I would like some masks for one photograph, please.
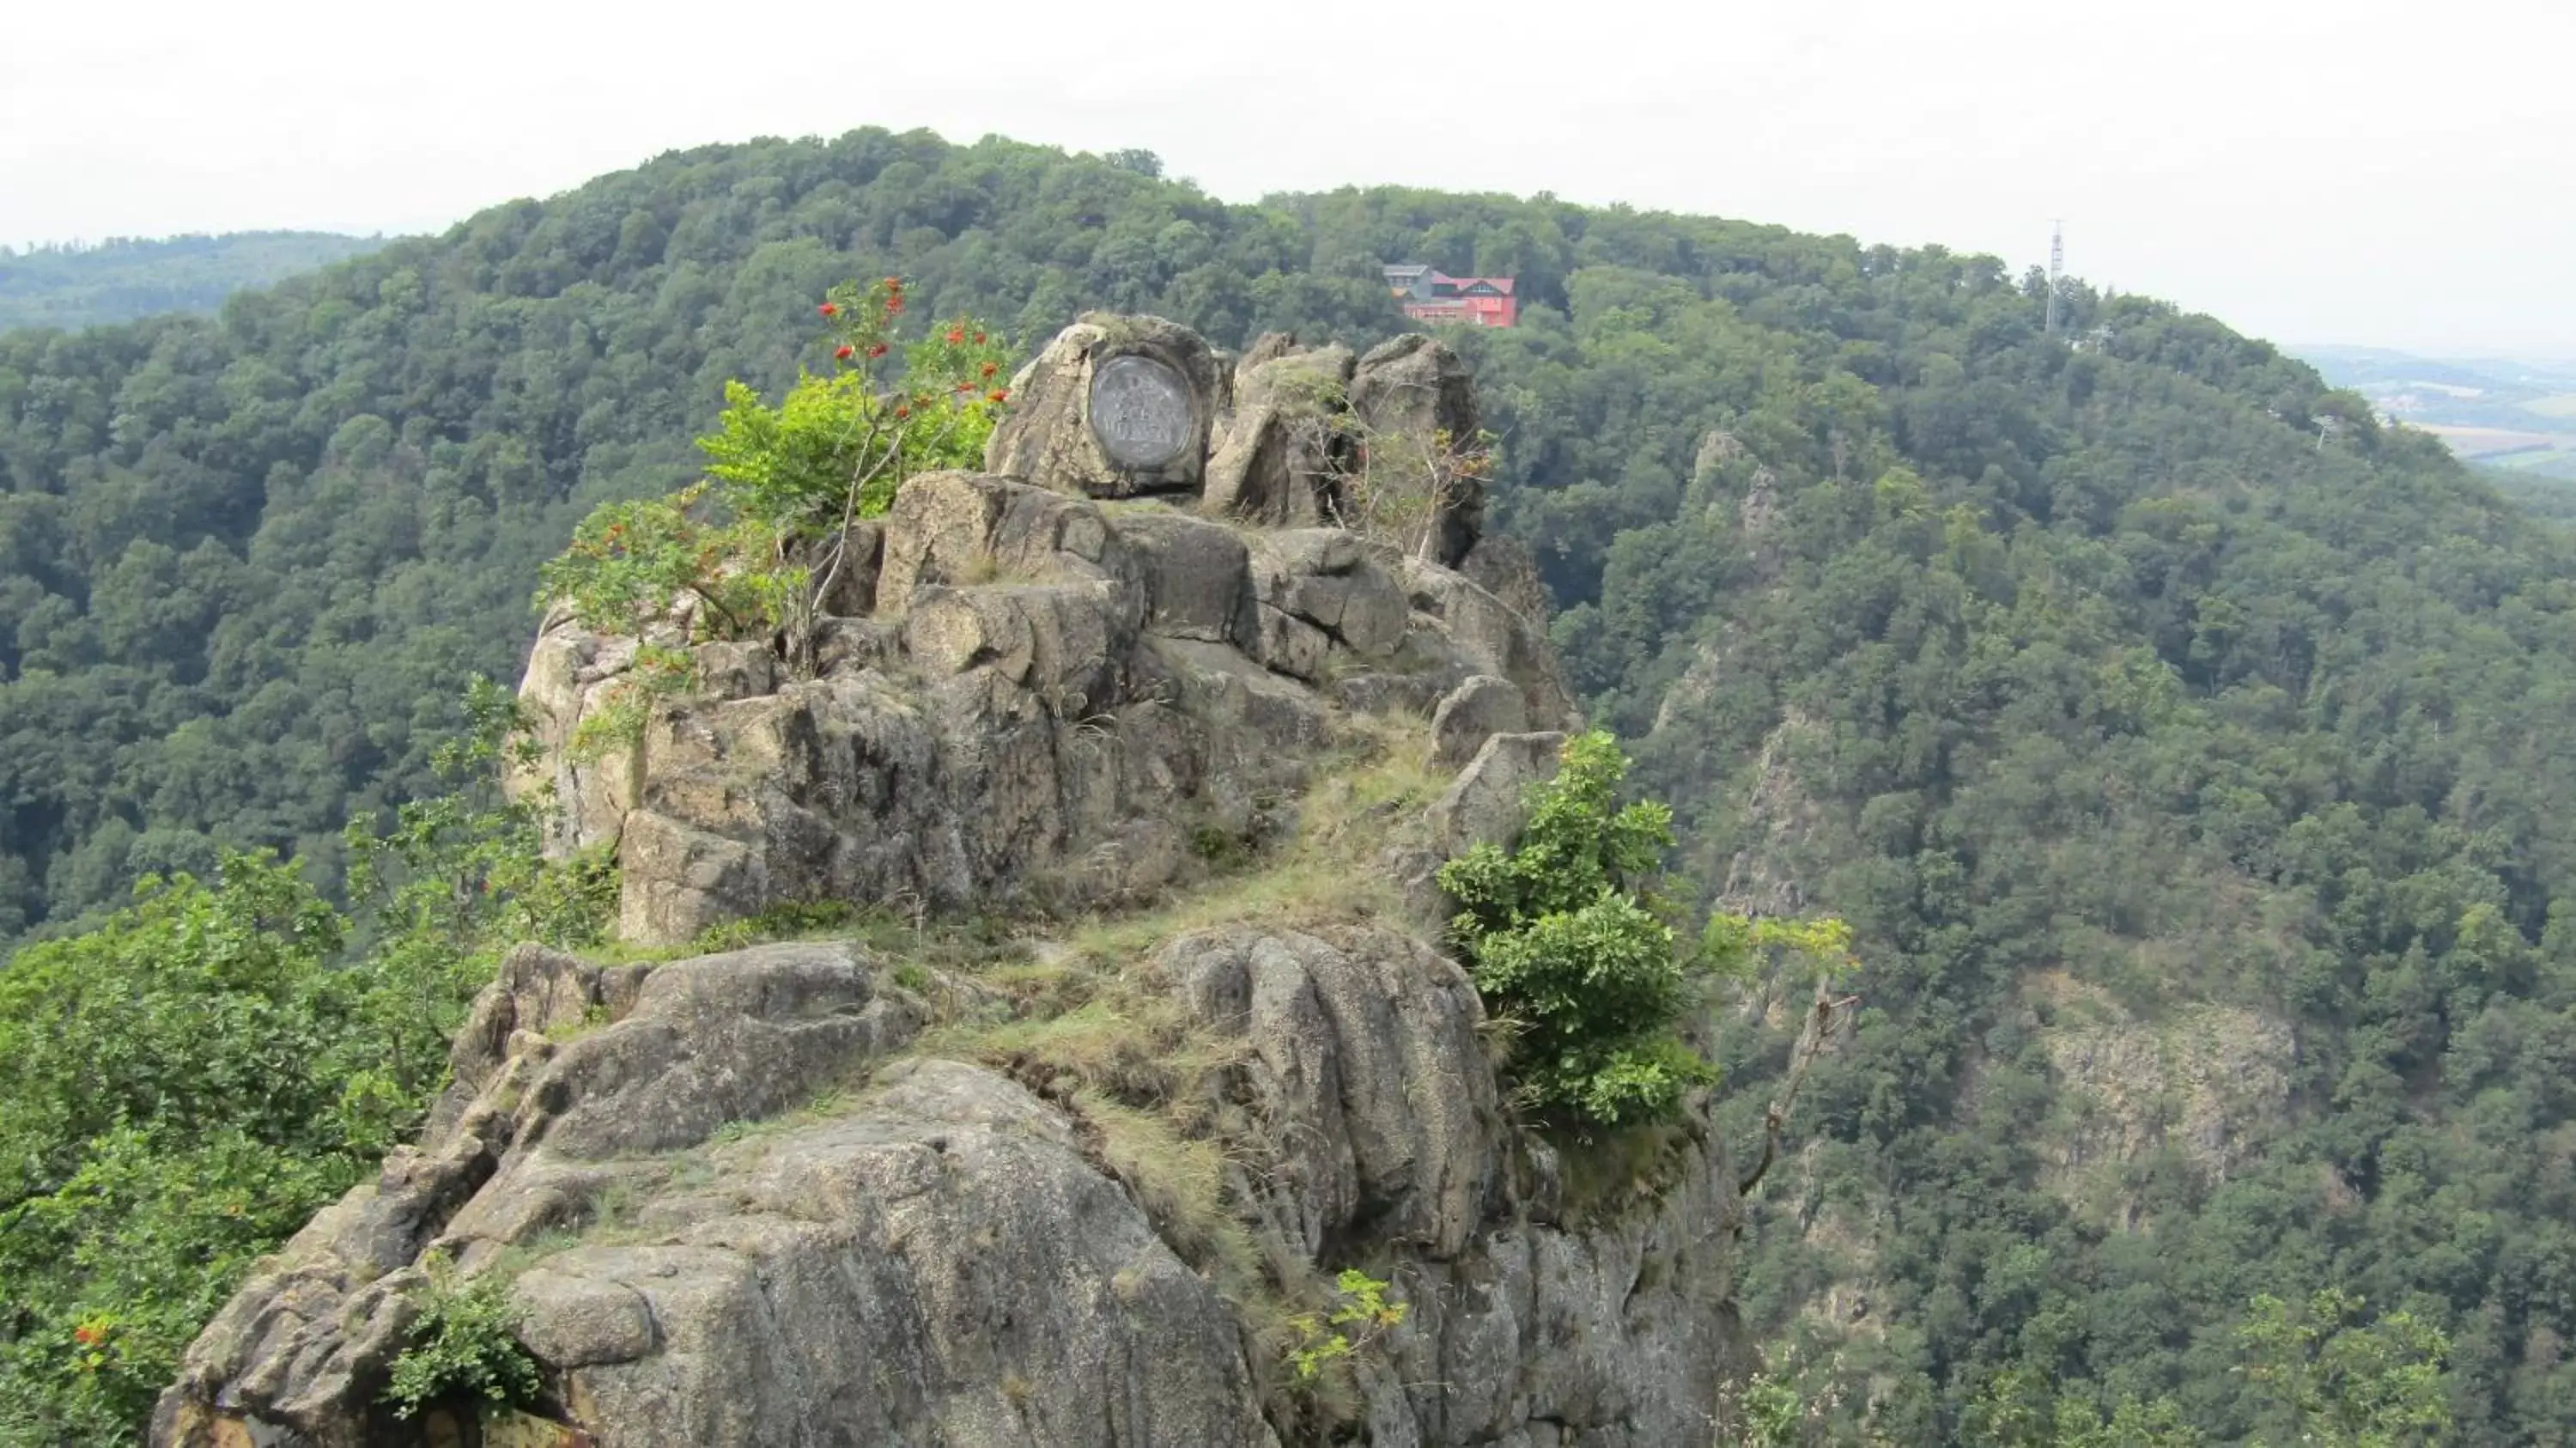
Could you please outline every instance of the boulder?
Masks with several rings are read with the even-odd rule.
[[[1465,1250],[1482,1221],[1496,1176],[1502,1106],[1489,1071],[1477,1069],[1484,1014],[1475,989],[1455,963],[1410,937],[1374,930],[1311,933],[1230,927],[1185,937],[1166,946],[1156,961],[1201,1021],[1248,1044],[1241,1085],[1259,1113],[1256,1136],[1274,1156],[1260,1176],[1274,1217],[1309,1258],[1320,1258],[1361,1220],[1377,1236],[1447,1258]]]
[[[1484,674],[1468,679],[1440,701],[1433,716],[1434,761],[1453,770],[1469,763],[1493,735],[1524,733],[1530,728],[1526,696],[1510,682]]]
[[[1197,493],[1203,486],[1213,427],[1227,395],[1227,379],[1208,344],[1191,330],[1161,318],[1093,313],[1061,332],[1012,381],[1013,404],[997,425],[986,449],[985,470],[1047,489],[1099,497],[1123,497],[1146,493]]]
[[[1239,1331],[1226,1303],[1163,1242],[1138,1204],[1086,1160],[1069,1122],[1010,1081],[972,1066],[935,1060],[897,1065],[847,1114],[716,1153],[716,1189],[665,1191],[641,1209],[655,1241],[561,1251],[523,1279],[531,1340],[562,1354],[567,1397],[609,1445],[687,1444],[723,1448],[840,1443],[1119,1443],[1271,1448],[1277,1441],[1258,1412]]]
[[[1537,624],[1455,571],[1418,558],[1406,558],[1403,579],[1414,614],[1437,625],[1416,640],[1429,668],[1445,654],[1448,667],[1465,669],[1452,683],[1463,683],[1468,674],[1487,674],[1507,679],[1523,691],[1533,728],[1569,730],[1577,726],[1577,717],[1554,656]]]
[[[1254,535],[1251,563],[1253,593],[1265,612],[1275,612],[1305,622],[1365,661],[1382,661],[1391,655],[1404,638],[1409,610],[1407,595],[1396,578],[1355,535],[1340,529],[1304,529]]]
[[[1565,742],[1564,734],[1553,732],[1491,735],[1427,814],[1433,838],[1444,856],[1453,857],[1482,842],[1508,846],[1516,839],[1525,814],[1525,800],[1529,786],[1554,776]]]
[[[1088,501],[989,476],[954,472],[923,475],[907,482],[886,517],[876,598],[879,615],[900,617],[923,587],[996,581],[1113,580],[1126,576],[1127,563],[1100,508]]]
[[[1424,334],[1406,334],[1380,344],[1358,360],[1348,387],[1349,407],[1369,434],[1382,440],[1402,435],[1413,449],[1463,448],[1475,445],[1480,425],[1471,372],[1452,350]],[[1436,501],[1428,553],[1443,565],[1457,566],[1475,545],[1483,528],[1484,486],[1478,477],[1462,475],[1451,478],[1443,496]]]
[[[614,973],[532,946],[514,951],[477,1001],[452,1053],[458,1078],[418,1147],[397,1148],[376,1178],[325,1210],[259,1269],[198,1337],[155,1417],[154,1443],[209,1448],[240,1442],[291,1442],[333,1448],[411,1441],[376,1405],[414,1314],[428,1252],[448,1252],[472,1272],[502,1246],[581,1222],[634,1157],[701,1143],[724,1124],[780,1111],[852,1067],[912,1039],[923,1016],[910,1001],[876,994],[865,960],[845,945],[781,945]],[[564,1321],[530,1319],[522,1335],[568,1357],[624,1353],[646,1332],[595,1288],[538,1282],[542,1300],[567,1311]]]
[[[696,689],[702,697],[721,700],[757,697],[774,691],[778,678],[778,659],[767,643],[715,642],[696,646],[692,651]]]
[[[568,1270],[539,1268],[523,1274],[512,1283],[512,1296],[523,1317],[522,1341],[543,1365],[558,1370],[632,1361],[653,1352],[660,1340],[647,1297],[619,1282],[583,1276]]]
[[[520,1149],[542,1143],[554,1157],[595,1161],[695,1144],[728,1122],[761,1118],[798,1103],[843,1062],[865,1059],[908,1041],[922,1021],[910,1002],[877,994],[865,959],[845,943],[768,945],[665,964],[645,976],[629,1014],[544,1052],[512,1119],[507,1139]]]
[[[1264,363],[1298,350],[1295,333],[1271,331],[1260,334],[1234,362],[1234,390],[1239,401],[1245,378]]]
[[[1244,538],[1233,530],[1181,514],[1141,508],[1118,519],[1119,534],[1136,555],[1148,600],[1146,630],[1158,636],[1227,643],[1245,636],[1250,605],[1249,549]]]
[[[1342,347],[1265,354],[1259,346],[1238,366],[1235,405],[1217,442],[1209,465],[1203,505],[1208,513],[1274,526],[1309,527],[1326,521],[1339,476],[1349,467],[1353,437],[1347,423],[1347,388],[1356,359]]]

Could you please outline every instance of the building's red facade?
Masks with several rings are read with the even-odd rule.
[[[1509,328],[1517,322],[1517,304],[1513,277],[1453,278],[1423,265],[1390,265],[1383,270],[1402,313],[1414,320]]]

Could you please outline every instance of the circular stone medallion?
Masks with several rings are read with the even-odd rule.
[[[1108,360],[1095,371],[1089,389],[1088,420],[1092,432],[1111,461],[1123,469],[1144,471],[1162,468],[1177,459],[1194,438],[1194,416],[1188,385],[1175,369],[1151,357],[1127,353]]]

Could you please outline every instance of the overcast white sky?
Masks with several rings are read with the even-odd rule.
[[[992,132],[1081,150],[1143,145],[1220,197],[1381,181],[1615,201],[2000,254],[2017,267],[2044,259],[2050,219],[2065,217],[2070,270],[2097,282],[2168,297],[2275,340],[2576,357],[2576,4],[2568,0],[1815,0],[1457,5],[1121,0],[776,6],[480,0],[385,5],[259,0],[19,4],[0,17],[0,241],[31,241],[272,227],[429,231],[506,198],[551,194],[671,148],[750,137],[926,125],[962,142]]]

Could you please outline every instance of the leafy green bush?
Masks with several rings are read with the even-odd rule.
[[[755,914],[710,925],[693,938],[692,949],[712,953],[736,950],[765,942],[794,939],[844,927],[856,920],[862,912],[848,902],[831,898],[777,903]]]
[[[534,1402],[544,1386],[536,1362],[515,1336],[521,1315],[508,1299],[507,1283],[490,1274],[459,1283],[433,1258],[428,1284],[417,1294],[419,1313],[408,1330],[405,1348],[397,1358],[381,1398],[406,1420],[427,1406],[446,1401],[471,1402],[486,1413]]]
[[[972,318],[951,319],[905,347],[900,386],[886,364],[905,302],[900,280],[889,277],[866,289],[848,283],[833,290],[822,305],[835,371],[802,374],[775,409],[763,405],[754,388],[729,381],[717,431],[697,441],[710,460],[709,476],[724,485],[726,500],[740,515],[786,536],[813,536],[841,522],[884,514],[904,478],[930,470],[978,467],[1008,391],[1001,378],[1008,348]]]
[[[1662,852],[1673,844],[1670,810],[1658,801],[1616,802],[1630,762],[1607,731],[1593,731],[1567,740],[1558,774],[1530,790],[1528,823],[1513,851],[1484,842],[1441,868],[1438,882],[1461,906],[1450,931],[1470,957],[1472,975],[1490,1011],[1517,1028],[1510,1068],[1525,1099],[1542,1115],[1598,1126],[1633,1126],[1670,1118],[1688,1087],[1715,1083],[1717,1070],[1676,1033],[1694,998],[1694,979],[1740,975],[1760,952],[1779,947],[1833,969],[1848,961],[1850,930],[1840,919],[1756,920],[1723,912],[1712,914],[1696,950],[1684,951],[1668,918],[1674,911],[1652,888]]]
[[[145,881],[132,904],[87,933],[25,946],[0,973],[0,1446],[131,1444],[190,1338],[253,1267],[322,1206],[375,1171],[382,1152],[410,1132],[445,1077],[448,1038],[506,942],[532,938],[572,944],[596,937],[613,894],[613,874],[597,859],[551,864],[537,856],[535,807],[497,802],[489,777],[516,713],[509,692],[485,684],[468,701],[482,728],[443,752],[446,769],[481,780],[444,797],[405,804],[381,837],[364,820],[352,830],[354,913],[341,915],[293,863],[233,854],[209,877]]]
[[[1462,907],[1451,926],[1490,1010],[1518,1026],[1510,1066],[1520,1088],[1539,1112],[1599,1125],[1635,1124],[1669,1116],[1689,1086],[1714,1082],[1715,1070],[1674,1034],[1688,999],[1685,960],[1647,885],[1672,837],[1669,808],[1655,802],[1616,803],[1629,762],[1608,733],[1595,731],[1568,740],[1559,774],[1532,790],[1528,823],[1516,850],[1482,843],[1441,868],[1438,881]]]
[[[1331,1306],[1326,1312],[1295,1315],[1287,1324],[1296,1337],[1287,1358],[1293,1382],[1301,1386],[1313,1385],[1331,1364],[1353,1357],[1404,1321],[1409,1304],[1388,1301],[1385,1295],[1390,1285],[1356,1269],[1345,1269],[1337,1275]]]
[[[640,634],[684,603],[694,608],[696,634],[719,638],[762,638],[779,623],[784,592],[803,581],[773,569],[746,570],[741,563],[768,547],[769,536],[750,520],[720,521],[710,515],[723,505],[700,483],[663,498],[605,504],[581,522],[565,552],[541,566],[541,601],[562,600],[585,627],[607,633]]]
[[[699,636],[748,639],[784,632],[790,664],[810,666],[810,637],[818,609],[847,565],[843,544],[850,523],[884,514],[906,479],[925,471],[976,467],[1009,394],[1001,376],[1008,348],[978,320],[956,317],[902,348],[902,370],[896,376],[897,329],[907,303],[899,277],[865,286],[844,283],[821,303],[829,370],[803,372],[774,407],[740,380],[728,382],[717,429],[696,441],[709,460],[707,481],[657,501],[606,503],[581,524],[569,549],[543,567],[540,604],[565,600],[586,628],[639,634],[681,602],[695,602],[694,631]]]

